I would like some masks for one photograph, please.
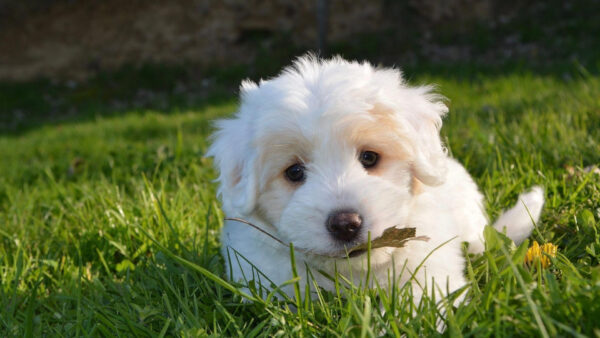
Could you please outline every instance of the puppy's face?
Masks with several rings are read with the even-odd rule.
[[[367,241],[369,231],[372,238],[380,236],[387,227],[407,227],[406,220],[413,195],[418,193],[420,184],[439,184],[443,179],[444,168],[439,165],[441,157],[445,156],[438,134],[441,118],[447,109],[428,93],[428,88],[408,88],[403,83],[397,70],[376,70],[368,64],[349,63],[339,59],[321,62],[305,57],[276,78],[259,84],[245,83],[242,87],[242,104],[235,119],[221,121],[209,154],[213,156],[220,171],[220,189],[225,211],[229,216],[254,217],[272,225],[281,239],[314,254],[341,257],[348,248]]]
[[[338,116],[328,116],[324,114],[302,114],[292,119],[274,118],[263,124],[256,143],[259,154],[260,188],[256,205],[257,214],[276,227],[280,237],[300,248],[318,254],[342,257],[347,248],[367,241],[369,231],[374,239],[385,229],[394,225],[405,226],[404,221],[410,202],[414,181],[407,147],[397,135],[396,127],[385,109],[374,107],[366,111],[343,112]]]

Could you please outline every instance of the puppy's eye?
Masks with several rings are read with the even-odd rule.
[[[285,169],[285,175],[290,181],[295,182],[300,182],[304,181],[305,177],[305,167],[301,164],[297,163]]]
[[[364,151],[360,153],[359,158],[360,163],[362,164],[364,168],[368,169],[374,167],[377,163],[379,159],[379,155],[375,152],[371,151]]]

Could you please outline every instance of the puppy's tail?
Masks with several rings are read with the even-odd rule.
[[[502,213],[494,224],[493,227],[500,232],[506,231],[506,235],[514,241],[518,245],[530,235],[535,224],[538,220],[544,203],[544,192],[542,187],[535,186],[528,192],[521,194],[516,205]]]

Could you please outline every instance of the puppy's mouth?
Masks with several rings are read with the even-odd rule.
[[[352,251],[346,255],[350,258],[353,258],[361,256],[369,251],[365,249],[359,249],[357,250]]]
[[[368,244],[366,242],[361,244],[357,244],[351,247],[345,245],[343,249],[334,251],[325,252],[313,249],[310,249],[294,246],[294,250],[304,253],[304,254],[329,258],[336,259],[340,259],[357,258],[364,255],[369,251],[367,247]],[[372,248],[371,252],[376,248]]]
[[[362,256],[370,250],[386,247],[400,248],[405,246],[407,242],[413,240],[428,241],[430,237],[424,236],[416,236],[416,228],[399,228],[394,226],[385,229],[382,235],[372,240],[367,241],[349,248],[345,247],[344,252],[328,253],[316,252],[315,250],[304,248],[294,246],[294,250],[308,254],[322,256],[332,258],[354,258]],[[251,223],[243,219],[237,218],[225,218],[228,220],[239,222],[250,226],[268,236],[279,243],[290,248],[290,244],[283,241],[262,228]]]

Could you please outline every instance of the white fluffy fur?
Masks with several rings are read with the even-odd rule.
[[[377,68],[367,63],[350,62],[337,58],[323,61],[308,55],[299,59],[275,78],[257,83],[247,81],[241,84],[241,106],[234,118],[218,121],[213,143],[208,153],[219,170],[219,193],[226,216],[244,218],[303,251],[296,253],[298,273],[305,282],[308,266],[321,287],[332,290],[333,284],[316,271],[321,270],[333,275],[335,267],[343,275],[363,279],[367,268],[366,254],[346,260],[327,257],[345,252],[344,246],[329,234],[324,224],[331,211],[342,208],[358,210],[364,220],[363,228],[355,243],[367,241],[367,231],[374,239],[390,226],[415,227],[417,235],[430,237],[428,242],[412,241],[404,248],[381,248],[373,250],[371,257],[371,273],[381,286],[387,286],[392,270],[399,285],[411,282],[416,296],[426,292],[423,287],[434,281],[441,292],[456,290],[466,284],[464,273],[465,262],[460,242],[467,241],[471,252],[481,252],[484,247],[482,232],[488,221],[482,205],[482,195],[463,166],[448,156],[439,137],[442,118],[448,111],[440,96],[433,94],[431,86],[410,87],[403,80],[400,70]],[[236,280],[260,279],[264,286],[270,284],[252,268],[252,264],[274,283],[280,285],[292,278],[289,249],[260,232],[244,224],[227,220],[222,233],[223,254],[230,265],[230,278]],[[535,188],[520,197],[521,202],[501,216],[495,226],[518,242],[529,235],[544,203],[542,188]],[[283,177],[285,169],[296,162],[302,162],[307,168],[306,182],[294,185]],[[376,151],[382,158],[375,169],[365,170],[356,158],[362,149]]]

